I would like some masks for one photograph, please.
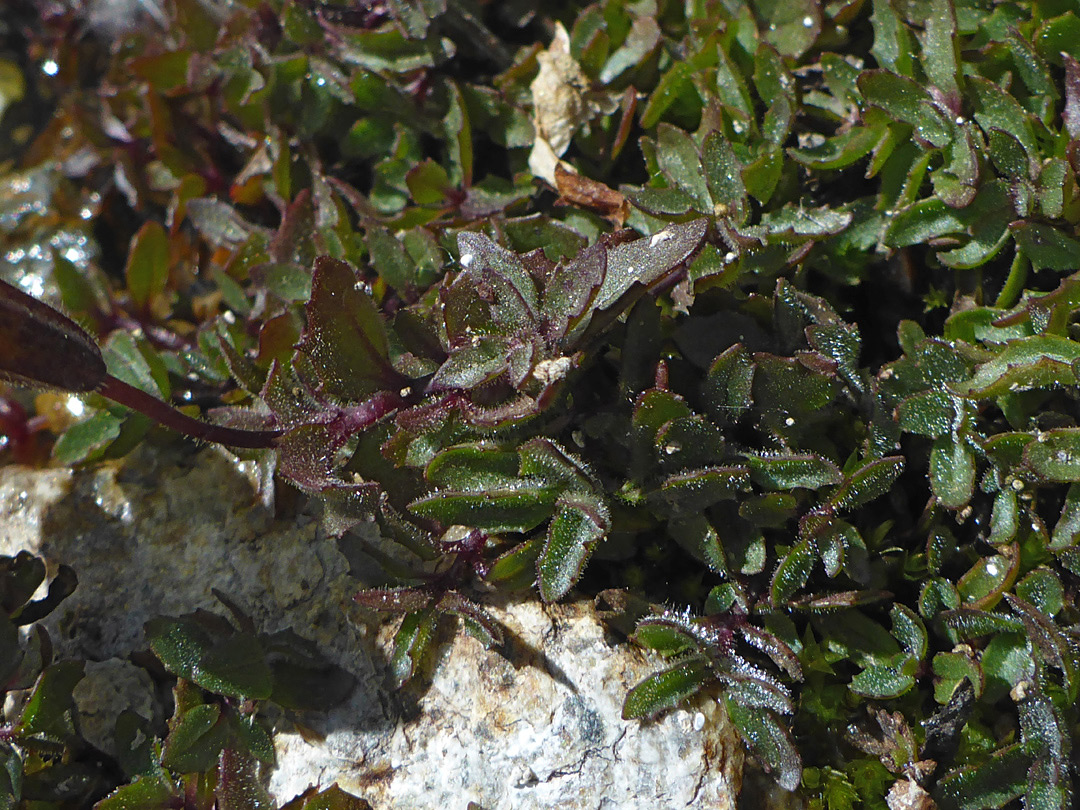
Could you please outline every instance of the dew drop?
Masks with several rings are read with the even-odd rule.
[[[802,21],[805,28],[812,28],[814,24],[814,19],[810,16],[805,16]]]

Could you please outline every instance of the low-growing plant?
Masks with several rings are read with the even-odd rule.
[[[33,206],[139,215],[110,225],[97,238],[126,262],[110,276],[95,257],[55,255],[43,278],[78,326],[9,290],[1,335],[6,374],[87,393],[93,413],[56,439],[55,459],[80,464],[126,453],[151,423],[100,398],[109,395],[166,423],[163,402],[208,405],[207,420],[172,425],[225,445],[320,502],[325,529],[340,536],[367,522],[389,543],[365,545],[386,575],[356,595],[361,606],[401,616],[389,667],[398,685],[418,676],[447,618],[490,646],[503,635],[482,604],[491,588],[558,600],[575,591],[609,596],[612,624],[670,661],[626,696],[625,717],[646,718],[704,695],[717,699],[761,765],[815,808],[932,802],[941,808],[1070,807],[1076,791],[1080,494],[1078,155],[1080,132],[1080,11],[1058,2],[618,2],[543,7],[458,2],[368,4],[358,9],[289,0],[213,9],[195,0],[175,0],[165,37],[136,32],[113,47],[89,102],[58,95],[54,124],[40,133],[8,185],[28,195],[5,234],[10,245],[59,227],[32,215]],[[61,77],[74,76],[93,54],[56,36],[38,43]],[[234,740],[244,712],[192,701]],[[42,365],[55,341],[74,341],[86,363]],[[117,398],[113,378],[150,399]],[[205,617],[177,624],[203,639]]]

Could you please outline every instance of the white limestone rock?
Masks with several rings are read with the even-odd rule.
[[[544,808],[732,808],[740,779],[744,749],[710,697],[649,723],[621,720],[625,692],[657,666],[629,645],[610,642],[589,601],[546,606],[532,600],[487,606],[508,631],[505,648],[489,652],[465,635],[443,642],[423,690],[388,691],[386,662],[394,626],[373,627],[349,599],[359,585],[337,545],[305,514],[278,520],[259,500],[249,479],[219,450],[141,450],[121,463],[77,471],[0,468],[0,554],[26,549],[76,568],[80,586],[46,622],[59,654],[108,663],[92,669],[130,673],[129,654],[147,648],[142,624],[154,615],[176,615],[200,608],[222,611],[210,590],[216,587],[253,616],[256,626],[267,633],[290,627],[355,676],[356,686],[347,702],[326,714],[304,714],[299,726],[276,714],[278,764],[269,777],[269,789],[283,803],[313,784],[324,788],[335,782],[382,810],[462,808],[475,800],[484,810]],[[99,722],[102,746],[112,719],[123,707],[146,711],[151,688],[136,677],[120,690],[87,684],[79,709]]]

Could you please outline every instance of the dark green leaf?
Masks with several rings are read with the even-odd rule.
[[[622,716],[626,719],[649,717],[673,708],[697,692],[712,679],[711,669],[704,658],[693,658],[650,676],[645,680],[630,690],[623,705]]]
[[[157,810],[168,805],[175,797],[176,789],[162,771],[155,774],[138,777],[134,782],[120,787],[96,805],[97,810]]]
[[[218,810],[271,810],[276,804],[259,777],[258,763],[250,753],[229,747],[223,750],[220,758],[217,783],[215,789]]]
[[[660,167],[670,182],[679,188],[691,198],[698,211],[711,212],[713,204],[697,148],[689,135],[679,129],[662,122],[658,127],[657,146],[657,157]]]
[[[145,309],[155,297],[160,295],[164,292],[169,273],[169,243],[167,234],[162,226],[152,221],[146,223],[133,238],[125,270],[128,291],[136,308]]]
[[[1028,221],[1020,221],[1010,226],[1010,230],[1018,245],[1036,269],[1074,270],[1080,266],[1080,241],[1061,230],[1047,224]]]
[[[494,489],[473,493],[465,493],[448,490],[436,492],[412,502],[408,509],[418,515],[438,521],[444,525],[466,525],[490,532],[530,531],[553,514],[556,494],[546,487],[524,481],[511,488]]]
[[[914,81],[885,70],[869,70],[860,75],[858,85],[869,103],[881,108],[895,119],[911,125],[916,136],[930,145],[939,148],[944,147],[952,138],[951,122],[947,121],[933,104],[930,95]]]
[[[771,587],[771,601],[774,606],[779,606],[785,603],[795,592],[803,587],[806,583],[817,555],[814,545],[808,540],[803,540],[784,556],[774,574]]]
[[[247,633],[238,633],[217,643],[200,658],[191,679],[201,687],[217,694],[242,698],[263,699],[270,697],[272,689],[270,672],[262,645],[254,635]]]
[[[75,736],[75,707],[72,693],[76,685],[84,677],[84,662],[71,660],[54,664],[45,669],[38,678],[28,701],[23,709],[17,728],[19,733],[61,741],[65,741]]]
[[[903,471],[904,461],[903,457],[893,456],[870,461],[846,478],[830,500],[837,510],[850,510],[876,499],[886,492]]]
[[[754,372],[754,365],[748,354],[740,344],[735,344],[715,358],[701,386],[706,405],[711,417],[720,425],[736,422],[750,406],[752,402],[752,387]]]
[[[429,609],[405,614],[400,627],[395,637],[393,651],[390,662],[390,666],[396,688],[400,688],[415,675],[426,654],[433,639],[437,622],[437,614]]]
[[[568,494],[563,496],[556,505],[555,514],[548,529],[546,542],[537,563],[538,584],[541,597],[548,602],[556,601],[567,593],[579,578],[586,560],[597,542],[606,534],[609,521],[606,508],[598,499],[590,496]]]
[[[699,247],[705,234],[707,221],[702,218],[685,224],[668,226],[663,230],[649,237],[617,245],[608,251],[606,275],[596,297],[595,304],[596,309],[605,309],[613,304],[636,283],[649,286],[665,276],[688,259]]]
[[[915,678],[905,670],[910,667],[904,666],[913,660],[910,656],[904,656],[899,660],[881,665],[870,666],[859,673],[852,679],[850,686],[852,692],[862,696],[877,699],[889,699],[898,697],[908,692],[915,684]]]
[[[830,460],[811,454],[793,454],[757,455],[744,454],[743,457],[750,472],[751,481],[767,489],[782,490],[797,488],[817,489],[826,486],[838,484],[843,480],[840,470]]]
[[[0,810],[15,810],[20,804],[22,797],[23,763],[19,754],[10,743],[3,741],[0,745]]]
[[[773,774],[781,788],[792,792],[799,785],[802,771],[801,758],[784,726],[770,711],[744,707],[729,696],[725,696],[725,705],[729,717],[748,746],[764,767]]]
[[[973,451],[966,441],[947,435],[940,438],[935,442],[930,456],[929,477],[934,494],[943,505],[950,508],[960,508],[968,503],[972,495],[975,477],[975,460]]]
[[[1036,440],[1028,444],[1024,452],[1024,463],[1037,474],[1050,481],[1065,482],[1080,481],[1080,428],[1063,428],[1040,433]]]
[[[953,770],[942,779],[936,792],[939,807],[945,810],[995,810],[1003,807],[1024,792],[1027,783],[1026,774],[1030,759],[1020,745],[1012,745],[998,751],[981,764]]]
[[[164,746],[162,762],[168,768],[183,773],[204,771],[214,766],[228,738],[227,724],[222,720],[220,707],[210,704],[195,705],[175,719]]]

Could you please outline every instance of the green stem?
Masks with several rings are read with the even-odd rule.
[[[1003,309],[1010,308],[1016,304],[1022,291],[1028,275],[1029,263],[1022,251],[1018,247],[1007,278],[995,303],[995,307]]]

